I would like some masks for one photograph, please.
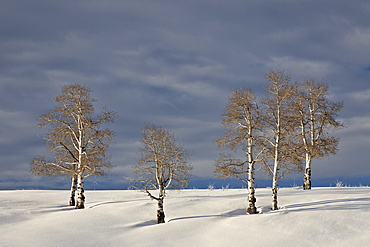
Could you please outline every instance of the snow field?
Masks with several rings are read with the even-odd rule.
[[[281,209],[277,211],[271,211],[271,190],[266,188],[256,189],[257,206],[263,213],[251,216],[246,214],[247,189],[211,190],[193,190],[169,191],[165,201],[166,224],[156,225],[156,201],[152,201],[145,193],[130,190],[120,191],[86,191],[86,210],[76,210],[68,206],[69,191],[0,191],[0,246],[167,246],[326,246],[368,246],[370,242],[370,188],[362,187],[358,188],[314,188],[310,191],[304,191],[299,188],[283,188],[279,190],[279,205]]]

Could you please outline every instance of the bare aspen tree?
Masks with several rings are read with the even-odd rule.
[[[242,88],[242,89],[232,91],[233,96],[229,98],[229,101],[222,115],[222,122],[227,132],[221,137],[215,141],[219,147],[227,147],[234,151],[242,150],[246,155],[246,161],[234,158],[230,155],[221,154],[221,156],[216,162],[216,167],[215,174],[222,178],[234,177],[244,182],[248,185],[248,200],[247,213],[253,214],[257,213],[254,182],[255,176],[255,164],[259,161],[259,157],[263,154],[264,148],[260,144],[260,136],[262,125],[261,127],[260,115],[256,99],[251,89]]]
[[[337,121],[335,118],[343,106],[343,102],[333,102],[328,98],[329,94],[328,84],[311,80],[306,80],[302,83],[297,83],[296,86],[297,90],[296,97],[294,97],[294,104],[295,116],[297,116],[299,124],[299,130],[298,134],[301,140],[301,148],[305,158],[305,167],[303,189],[306,190],[311,190],[311,165],[312,159],[336,154],[339,138],[329,135],[329,131],[344,127],[344,125]]]
[[[176,188],[182,188],[188,185],[188,181],[192,167],[192,166],[187,163],[187,159],[190,157],[190,153],[183,147],[177,144],[177,138],[169,131],[154,125],[144,125],[141,142],[144,147],[140,149],[141,156],[137,165],[133,167],[137,178],[130,179],[136,188],[142,190],[147,193],[150,198],[155,200],[158,202],[157,215],[157,224],[165,223],[164,200],[166,194],[166,190],[171,187]],[[158,196],[154,196],[149,190],[158,190]]]
[[[278,192],[278,180],[284,177],[285,173],[294,171],[298,167],[299,169],[299,160],[295,151],[296,147],[293,137],[294,130],[297,124],[294,120],[293,116],[291,100],[294,95],[294,88],[290,84],[290,77],[283,71],[278,71],[270,70],[269,74],[265,74],[265,79],[270,83],[265,89],[268,93],[267,97],[263,99],[264,111],[264,123],[266,130],[265,135],[267,142],[266,150],[268,151],[270,160],[272,160],[272,165],[268,164],[267,159],[265,162],[267,170],[272,176],[272,210],[278,210],[278,202],[277,198]],[[293,166],[290,164],[296,164]]]
[[[85,199],[84,192],[84,178],[94,175],[99,176],[103,176],[106,170],[112,167],[106,152],[112,139],[114,132],[109,129],[100,129],[101,124],[107,122],[112,122],[116,114],[105,109],[97,116],[93,116],[94,112],[93,102],[96,102],[90,96],[92,90],[88,87],[75,84],[63,86],[61,96],[54,98],[59,105],[53,110],[39,118],[41,122],[38,126],[46,129],[47,133],[44,138],[46,141],[48,149],[54,154],[54,160],[46,160],[46,158],[41,156],[35,158],[31,163],[31,167],[30,172],[35,175],[52,176],[64,176],[72,179],[70,202],[70,206],[76,204],[75,208],[78,209],[84,208]],[[77,202],[73,199],[77,188]]]

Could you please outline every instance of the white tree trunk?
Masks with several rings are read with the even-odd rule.
[[[82,209],[86,206],[84,206],[85,201],[84,190],[84,186],[83,177],[80,173],[77,177],[77,203],[75,208],[78,209]]]
[[[254,178],[254,161],[252,161],[252,146],[250,146],[249,151],[249,161],[248,174],[248,202],[247,213],[252,214],[258,213],[255,205],[256,201],[255,195]]]
[[[76,209],[84,209],[85,198],[84,193],[84,183],[83,181],[84,177],[83,173],[84,174],[83,170],[84,168],[82,162],[82,157],[84,153],[83,140],[84,142],[84,129],[82,123],[81,114],[78,114],[77,123],[78,123],[79,133],[78,146],[79,158],[77,180],[77,198]]]
[[[253,131],[251,122],[249,122],[248,127],[249,125],[248,132],[249,136],[248,141],[248,160],[249,164],[248,171],[248,202],[247,213],[252,214],[256,214],[257,210],[255,205],[256,201],[255,195],[254,178],[254,163],[255,165],[254,157],[253,140],[252,135],[253,137]]]
[[[306,190],[311,190],[311,159],[310,155],[306,153],[306,164],[304,176],[304,180],[303,189]]]
[[[279,151],[280,145],[279,147],[280,138],[280,134],[278,134],[276,138],[275,149],[274,165],[272,183],[272,210],[278,210],[278,202],[277,198],[278,188],[278,184],[279,160],[279,155],[280,155]]]
[[[272,210],[278,210],[278,202],[277,198],[278,188],[278,165],[276,164],[275,163],[273,176],[272,189]]]
[[[163,186],[160,187],[160,188],[158,200],[157,217],[157,222],[158,224],[165,223],[164,203],[165,192]]]
[[[312,157],[310,152],[306,151],[306,165],[304,175],[304,180],[303,189],[306,190],[311,190],[311,163]],[[316,146],[315,139],[316,128],[315,125],[315,110],[314,103],[313,103],[309,105],[310,113],[310,141],[311,149],[306,148],[308,149],[306,150],[311,150]]]
[[[249,179],[248,184],[248,204],[247,213],[252,214],[258,213],[255,205],[256,201],[255,194],[254,181],[254,177],[253,179]]]
[[[75,206],[75,195],[77,183],[77,177],[74,175],[71,179],[71,187],[70,196],[69,205],[71,206]]]
[[[277,114],[276,130],[275,135],[274,156],[274,165],[272,183],[272,210],[278,210],[278,202],[277,198],[278,188],[278,179],[279,173],[278,175],[279,170],[280,152],[281,125],[281,107],[278,102],[279,107],[278,105],[276,116]]]

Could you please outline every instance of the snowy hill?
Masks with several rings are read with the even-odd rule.
[[[247,190],[243,189],[217,190],[194,190],[170,191],[165,201],[166,224],[156,225],[156,202],[151,200],[143,193],[135,191],[86,191],[86,210],[76,210],[66,205],[68,201],[69,191],[0,191],[0,246],[193,246],[343,246],[370,246],[370,188],[365,187],[355,188],[332,188],[315,188],[311,191],[306,191],[296,188],[283,188],[279,190],[279,205],[281,209],[277,211],[270,211],[271,189],[256,189],[257,205],[263,213],[256,215],[245,215]]]

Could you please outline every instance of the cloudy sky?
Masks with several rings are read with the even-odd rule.
[[[230,95],[230,89],[245,87],[251,88],[259,95],[263,95],[263,88],[266,84],[263,74],[270,68],[284,70],[291,75],[292,81],[312,79],[329,83],[332,99],[344,101],[345,107],[341,112],[340,119],[348,127],[334,134],[341,138],[340,149],[336,156],[314,161],[313,175],[316,179],[357,178],[359,183],[370,174],[370,3],[365,0],[352,1],[290,0],[192,0],[180,1],[150,0],[76,0],[71,1],[31,0],[14,0],[1,2],[0,16],[0,189],[15,188],[68,188],[69,183],[56,178],[35,177],[28,173],[30,161],[37,155],[49,155],[42,139],[42,130],[37,128],[37,118],[55,107],[53,98],[60,94],[61,86],[74,83],[90,86],[94,90],[93,97],[98,100],[95,110],[100,111],[104,106],[120,114],[114,124],[107,125],[116,131],[115,143],[111,145],[110,153],[115,167],[106,179],[88,178],[99,188],[126,188],[124,177],[130,176],[138,154],[139,140],[143,123],[152,123],[173,130],[183,145],[193,152],[190,162],[194,167],[194,175],[201,178],[213,178],[214,162],[220,152],[212,140],[219,137],[223,131],[220,121],[220,115]]]

